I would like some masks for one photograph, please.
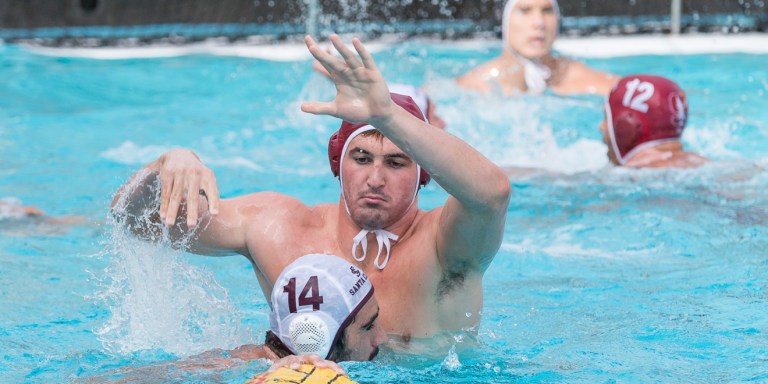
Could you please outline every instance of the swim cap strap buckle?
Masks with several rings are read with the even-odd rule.
[[[367,253],[367,235],[371,233],[375,234],[378,246],[378,251],[375,259],[374,260],[374,264],[378,269],[383,270],[387,264],[390,256],[391,244],[390,240],[397,241],[399,237],[392,233],[383,229],[369,230],[363,229],[353,238],[352,253],[353,257],[356,261],[361,262],[365,260]],[[386,248],[386,256],[382,264],[379,260],[381,254],[382,248]],[[357,257],[357,250],[358,246],[362,246],[362,257]]]

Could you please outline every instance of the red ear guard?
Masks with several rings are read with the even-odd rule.
[[[618,148],[635,148],[641,141],[644,136],[644,125],[635,112],[627,110],[620,112],[618,116],[614,117],[614,130],[615,140]],[[630,150],[628,150],[622,154],[624,156]]]

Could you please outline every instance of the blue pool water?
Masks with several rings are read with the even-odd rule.
[[[386,352],[374,363],[344,363],[352,377],[362,382],[402,383],[483,382],[551,383],[642,382],[768,382],[768,227],[768,56],[749,54],[629,57],[585,60],[592,66],[620,74],[643,72],[671,76],[688,91],[691,113],[684,145],[717,161],[699,170],[625,170],[608,167],[597,126],[602,116],[600,97],[533,97],[503,98],[464,93],[449,80],[498,53],[498,48],[454,49],[448,44],[419,42],[386,47],[374,55],[390,81],[426,84],[450,130],[501,165],[542,168],[548,172],[510,181],[513,187],[503,245],[484,278],[485,302],[477,349],[465,350],[460,334],[432,360]],[[216,173],[223,197],[263,190],[280,190],[310,204],[337,200],[339,189],[327,166],[326,141],[339,124],[333,118],[305,115],[297,108],[302,100],[332,98],[333,86],[311,72],[309,60],[274,61],[250,58],[197,55],[164,58],[105,60],[40,55],[13,44],[0,47],[0,197],[14,197],[56,216],[81,216],[86,222],[73,225],[39,221],[0,220],[0,382],[101,382],[120,379],[149,382],[240,382],[268,366],[262,360],[223,371],[166,369],[163,364],[209,350],[260,342],[268,325],[268,308],[249,264],[242,258],[208,258],[136,242],[111,226],[107,210],[114,192],[137,169],[173,146],[193,147]],[[419,194],[423,209],[443,204],[447,194],[433,183]]]

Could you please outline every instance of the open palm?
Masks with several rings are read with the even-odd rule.
[[[302,111],[315,114],[327,114],[354,123],[369,122],[389,115],[392,104],[387,86],[371,55],[357,38],[352,41],[357,54],[344,45],[339,36],[333,34],[330,39],[334,47],[342,57],[342,61],[319,47],[311,37],[307,36],[305,41],[310,52],[314,57],[328,72],[337,89],[337,94],[335,100],[331,102],[321,102],[313,101],[302,104]]]

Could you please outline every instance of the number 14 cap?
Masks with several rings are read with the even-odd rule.
[[[688,115],[687,101],[684,91],[674,82],[664,77],[651,75],[631,75],[622,78],[613,88],[608,97],[605,107],[609,133],[614,152],[620,164],[624,165],[631,158],[642,149],[664,142],[680,140]]]
[[[345,260],[337,256],[321,254],[310,254],[298,258],[284,269],[277,279],[272,289],[270,321],[271,330],[278,336],[285,346],[295,354],[316,354],[326,359],[330,356],[333,347],[342,335],[344,330],[353,320],[357,313],[373,295],[373,287],[363,271]]]

